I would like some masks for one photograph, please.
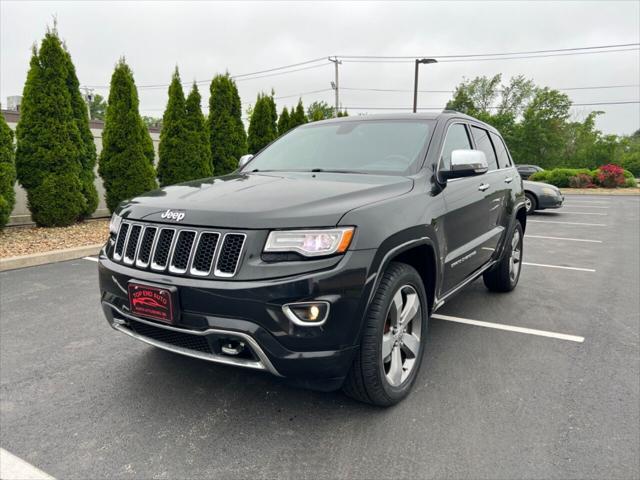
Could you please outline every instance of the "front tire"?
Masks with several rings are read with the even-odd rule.
[[[501,292],[508,292],[514,289],[518,282],[521,270],[523,254],[523,231],[522,226],[518,220],[516,224],[501,260],[490,270],[483,274],[483,278],[485,285],[490,291]]]
[[[408,395],[418,374],[424,351],[428,321],[428,307],[426,293],[420,276],[414,268],[406,264],[393,262],[385,272],[367,312],[359,350],[343,387],[345,393],[357,400],[379,406],[390,406],[397,403]]]
[[[525,193],[525,207],[527,215],[532,214],[538,207],[538,203],[536,197],[532,193],[526,192]]]

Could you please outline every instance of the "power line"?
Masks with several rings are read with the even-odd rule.
[[[640,84],[628,84],[626,85],[615,85],[593,86],[559,88],[555,88],[554,90],[565,91],[590,90],[624,88],[640,87]],[[377,88],[367,88],[345,87],[341,87],[342,90],[361,91],[390,92],[407,93],[414,92],[410,89],[399,89]],[[455,90],[418,90],[419,93],[445,93],[450,94],[455,92]],[[502,90],[498,90],[500,93]]]
[[[581,103],[571,103],[570,106],[587,106],[610,105],[639,104],[640,104],[640,100],[632,100],[630,101],[619,101],[603,102]],[[367,107],[361,106],[346,106],[342,108],[353,110],[411,110],[412,106],[392,107],[387,106],[381,107],[375,107],[371,106]],[[445,107],[419,107],[418,110],[443,110]],[[500,108],[493,106],[487,108],[493,109]]]
[[[363,55],[339,55],[338,57],[345,59],[350,58],[386,59],[410,59],[413,61],[417,58],[423,58],[427,57],[434,58],[450,58],[502,56],[533,54],[589,50],[600,49],[625,47],[636,46],[640,46],[640,43],[628,43],[626,44],[616,44],[596,46],[541,50],[530,51],[490,53],[486,54],[466,54],[444,55],[426,55],[404,56],[385,56]]]
[[[569,56],[585,55],[636,51],[640,50],[639,46],[633,48],[592,51],[571,52],[567,53],[533,55],[517,56],[505,56],[489,58],[462,58],[438,60],[438,63],[449,63],[472,62],[491,61],[540,58],[547,58]],[[386,59],[346,59],[342,62],[349,63],[414,63],[416,60]]]

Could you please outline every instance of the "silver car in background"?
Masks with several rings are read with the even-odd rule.
[[[523,180],[523,185],[525,192],[525,205],[527,214],[530,214],[537,210],[540,210],[552,208],[559,208],[563,205],[564,197],[560,191],[556,186],[546,183]]]

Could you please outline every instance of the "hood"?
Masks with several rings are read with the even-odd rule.
[[[346,211],[409,192],[413,186],[413,181],[408,177],[323,172],[313,173],[263,173],[235,174],[214,178],[205,179],[166,187],[141,195],[123,203],[118,213],[126,218],[172,224],[229,228],[285,228],[335,226]],[[177,214],[172,218],[161,217],[168,209]]]

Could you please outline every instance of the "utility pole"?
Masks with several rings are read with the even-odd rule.
[[[437,63],[437,59],[427,58],[417,59],[415,61],[414,91],[413,106],[413,113],[417,113],[417,104],[418,82],[418,72],[419,64],[426,64]]]
[[[80,87],[80,89],[84,91],[84,95],[85,103],[87,104],[87,108],[89,120],[92,120],[91,112],[91,108],[90,105],[93,99],[93,94],[94,90],[93,88],[85,87]]]
[[[337,117],[339,112],[339,76],[338,65],[342,63],[336,55],[332,58],[328,56],[328,60],[334,63],[335,67],[335,79],[333,83],[332,81],[332,86],[335,91],[335,112],[334,116]]]

